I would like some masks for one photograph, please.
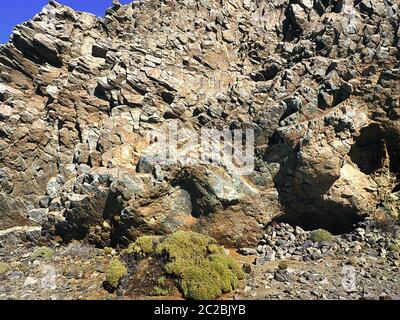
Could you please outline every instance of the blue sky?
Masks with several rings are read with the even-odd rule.
[[[30,19],[44,7],[48,2],[48,0],[0,0],[0,43],[3,43],[7,42],[14,26]],[[112,0],[58,0],[57,2],[67,5],[77,10],[90,12],[99,16],[103,16],[106,9],[112,5]],[[124,4],[127,3],[132,2],[132,0],[121,0],[120,2]]]

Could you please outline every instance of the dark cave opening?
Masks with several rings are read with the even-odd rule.
[[[357,165],[362,172],[366,174],[371,174],[379,169],[383,167],[386,156],[386,146],[384,137],[384,133],[379,125],[380,124],[372,124],[361,130],[360,135],[356,140],[355,144],[352,147],[349,155],[353,163]]]
[[[354,230],[356,224],[364,220],[363,214],[355,207],[351,205],[338,202],[329,199],[324,196],[334,182],[325,179],[309,184],[304,184],[300,185],[295,180],[293,173],[296,169],[296,152],[289,152],[285,162],[281,167],[274,179],[278,192],[283,214],[276,218],[271,222],[284,222],[294,227],[298,226],[307,231],[319,229],[324,229],[336,235],[348,233]],[[283,157],[286,153],[282,152]]]
[[[298,226],[307,231],[310,231],[319,229],[323,229],[328,231],[335,235],[337,235],[349,233],[354,230],[357,224],[365,219],[350,208],[339,208],[339,205],[335,204],[338,207],[336,209],[328,212],[314,212],[298,214],[286,214],[276,219],[275,222],[284,222],[294,227]]]

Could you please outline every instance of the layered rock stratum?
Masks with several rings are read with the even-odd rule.
[[[240,246],[256,244],[264,228],[273,220],[283,220],[309,229],[324,228],[336,233],[343,233],[365,216],[398,216],[400,183],[399,24],[399,0],[219,0],[150,0],[121,5],[116,0],[103,19],[87,13],[78,12],[52,1],[30,21],[16,27],[9,42],[0,48],[0,237],[16,233],[29,238],[39,235],[59,237],[65,241],[86,239],[101,247],[127,244],[141,234],[167,234],[180,229],[190,229],[215,237],[222,244]],[[201,129],[255,129],[255,170],[250,174],[235,173],[223,166],[179,163],[161,165],[148,163],[146,151],[147,133],[173,122],[199,133]]]

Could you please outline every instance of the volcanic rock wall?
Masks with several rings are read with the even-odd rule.
[[[167,233],[183,228],[210,234],[225,244],[236,245],[255,243],[261,230],[273,219],[282,219],[310,228],[323,227],[339,234],[365,215],[385,214],[397,217],[399,208],[400,134],[399,73],[399,0],[176,0],[147,0],[121,6],[116,0],[103,19],[73,10],[52,1],[30,21],[16,27],[9,43],[0,47],[0,228],[2,234],[40,228],[43,235],[60,236],[65,240],[87,239],[101,246],[126,244],[140,234]],[[197,131],[205,128],[224,129],[255,129],[255,171],[249,175],[235,174],[223,166],[174,164],[168,165],[148,165],[144,152],[147,132],[172,122]]]

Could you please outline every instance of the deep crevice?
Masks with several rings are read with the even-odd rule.
[[[290,42],[291,42],[297,39],[302,35],[303,31],[302,29],[297,23],[291,6],[288,6],[284,14],[286,18],[283,22],[283,31],[284,40]]]

